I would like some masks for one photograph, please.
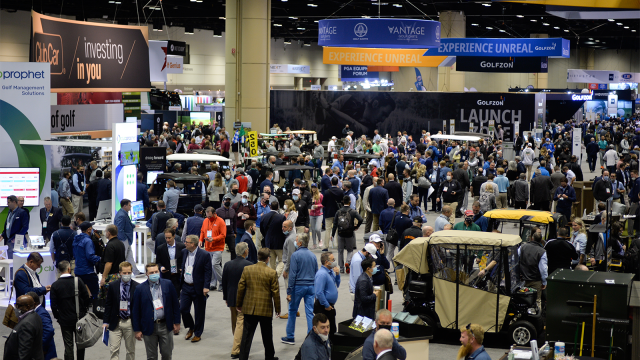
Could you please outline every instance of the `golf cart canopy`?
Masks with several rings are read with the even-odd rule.
[[[477,141],[481,139],[482,138],[478,136],[456,135],[443,135],[437,134],[431,136],[432,141],[433,140],[446,140],[467,141]]]
[[[523,220],[523,221],[539,223],[543,224],[547,224],[555,222],[552,212],[532,210],[492,210],[485,213],[484,216],[490,219],[507,220],[518,221]]]
[[[188,154],[177,154],[167,155],[165,160],[172,161],[195,161],[216,162],[229,162],[230,159],[217,155],[211,155],[203,154],[192,153]]]
[[[285,131],[284,134],[292,134],[309,135],[315,135],[316,133],[315,131],[307,130],[294,130],[292,131]]]

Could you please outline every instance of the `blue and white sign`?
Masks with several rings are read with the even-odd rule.
[[[440,22],[428,20],[396,19],[374,19],[361,18],[357,19],[332,19],[319,21],[318,42],[319,46],[346,47],[387,48],[421,49],[435,48],[440,45]]]
[[[354,81],[371,80],[375,80],[379,79],[379,72],[368,72],[368,66],[346,65],[340,65],[340,75],[341,81]]]
[[[472,56],[495,57],[561,57],[568,58],[570,54],[570,41],[562,38],[511,38],[507,39],[499,38],[447,38],[442,40],[437,50],[429,50],[423,55],[428,56]]]

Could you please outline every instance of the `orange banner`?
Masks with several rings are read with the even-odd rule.
[[[386,66],[419,67],[438,67],[439,64],[446,59],[446,56],[423,56],[425,49],[387,49],[367,48],[323,47],[323,64],[351,65]]]

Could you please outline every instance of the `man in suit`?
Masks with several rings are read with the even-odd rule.
[[[403,203],[403,195],[402,186],[399,182],[395,180],[395,176],[392,174],[388,174],[388,182],[383,186],[388,192],[389,198],[393,198],[395,200],[396,210],[399,210],[399,208]]]
[[[35,310],[34,311],[39,315],[42,322],[42,348],[44,356],[44,360],[49,360],[57,357],[57,351],[56,353],[55,343],[53,339],[55,332],[50,315],[43,305],[41,307],[40,298],[35,292],[30,292],[26,295],[31,296],[34,301]]]
[[[367,258],[361,262],[362,273],[357,280],[354,290],[355,298],[352,315],[354,319],[358,315],[374,319],[375,311],[376,293],[374,292],[372,279],[373,271],[376,267],[375,260],[372,258]]]
[[[531,180],[530,185],[530,200],[532,204],[531,209],[545,211],[550,211],[551,191],[553,188],[553,184],[550,177],[542,175],[540,169],[535,169],[535,177]]]
[[[272,320],[274,306],[276,317],[279,317],[281,308],[278,279],[275,270],[267,267],[270,252],[268,248],[261,248],[258,253],[258,263],[244,268],[242,275],[238,284],[236,307],[238,311],[244,313],[244,326],[240,350],[240,359],[248,360],[253,337],[259,323],[260,324],[266,360],[279,360],[275,355],[275,350],[273,345]]]
[[[133,296],[132,309],[132,325],[135,337],[140,342],[144,337],[147,359],[158,360],[158,348],[160,348],[160,353],[163,360],[168,360],[172,359],[173,343],[173,334],[178,334],[180,329],[180,307],[177,293],[170,280],[160,279],[160,271],[157,264],[149,262],[146,266],[147,281],[142,283],[137,286]]]
[[[382,329],[390,330],[392,325],[393,318],[391,312],[386,309],[381,309],[376,312],[375,323],[376,327],[372,333],[368,336],[363,345],[362,350],[362,360],[375,360],[377,356],[374,347],[375,334]],[[391,352],[394,357],[402,360],[406,359],[407,355],[406,350],[394,339],[391,348]]]
[[[394,337],[390,331],[386,329],[382,329],[376,332],[374,340],[374,350],[377,355],[376,359],[381,360],[397,360],[397,357],[394,356],[392,352],[392,348]]]
[[[181,237],[180,230],[178,230],[179,224],[177,219],[176,218],[172,218],[168,220],[167,221],[165,229],[160,233],[158,233],[156,237],[154,253],[156,252],[158,247],[166,243],[165,233],[164,230],[171,229],[174,230],[175,238],[178,239]]]
[[[98,183],[102,180],[103,174],[102,170],[97,169],[93,176],[93,180],[92,180],[87,184],[86,191],[88,197],[89,213],[89,218],[92,222],[96,218],[97,214],[98,206],[97,200],[98,192]]]
[[[155,241],[157,236],[162,233],[166,227],[166,224],[169,219],[173,218],[172,214],[166,210],[166,205],[164,201],[160,200],[157,203],[157,207],[158,211],[152,215],[151,223],[152,221],[151,232],[151,240]],[[155,252],[155,248],[160,244],[154,243],[153,251]]]
[[[270,256],[271,261],[270,266],[275,271],[278,260],[282,263],[282,253],[285,239],[285,235],[282,231],[282,225],[286,219],[284,215],[278,213],[279,205],[278,201],[271,202],[271,211],[262,217],[260,224],[260,230],[265,240],[265,247],[270,250]]]
[[[339,204],[341,204],[345,194],[343,190],[338,187],[339,180],[336,176],[330,180],[332,185],[328,190],[324,192],[322,202],[325,221],[325,227],[327,230],[325,234],[324,245],[324,250],[328,249],[331,241],[331,231],[328,230],[332,228],[336,212],[340,209]]]
[[[138,173],[137,178],[136,189],[136,193],[137,197],[135,198],[139,201],[142,200],[145,211],[149,208],[149,198],[147,185],[143,183],[143,177],[142,173]]]
[[[104,178],[100,180],[97,184],[97,188],[96,205],[99,210],[100,201],[106,200],[110,200],[112,197],[112,190],[111,171],[108,170],[104,172]]]
[[[103,328],[107,328],[110,332],[109,337],[109,344],[112,359],[118,359],[122,340],[124,338],[127,360],[134,360],[135,356],[135,342],[131,318],[131,305],[134,293],[138,283],[131,280],[132,272],[132,265],[125,261],[118,264],[120,279],[113,281],[109,284],[105,305],[103,324]]]
[[[171,280],[177,292],[180,296],[181,288],[181,269],[177,264],[182,264],[183,260],[182,250],[185,249],[185,244],[181,242],[176,242],[176,237],[175,230],[167,228],[164,232],[164,235],[166,242],[158,247],[156,251],[156,259],[157,263],[160,267],[162,278]]]
[[[128,214],[131,209],[131,201],[128,199],[122,199],[120,202],[121,209],[119,210],[114,218],[114,223],[118,229],[118,238],[124,243],[125,247],[126,260],[133,265],[133,272],[136,277],[141,274],[137,267],[131,248],[133,241],[133,235],[134,227]]]
[[[40,218],[42,226],[42,234],[47,242],[50,240],[52,234],[59,229],[62,216],[62,209],[52,206],[52,202],[50,197],[44,197],[44,208],[40,208]]]
[[[22,295],[16,299],[16,311],[19,318],[19,322],[10,333],[5,343],[4,354],[4,359],[13,359],[44,360],[42,337],[43,337],[43,325],[41,319],[35,311],[35,304],[32,297],[27,295]]]
[[[13,259],[13,251],[15,244],[15,235],[26,235],[29,228],[29,219],[27,211],[18,206],[18,198],[14,195],[7,196],[7,201],[9,209],[9,212],[5,221],[3,232],[0,235],[0,241],[4,240],[6,245],[8,246],[8,255],[9,259]]]
[[[238,311],[236,307],[238,284],[242,275],[244,268],[253,264],[246,259],[250,250],[246,242],[241,242],[236,245],[236,258],[226,263],[223,270],[222,279],[223,299],[230,310],[231,314],[231,318],[232,332],[234,336],[233,340],[233,344],[231,352],[231,359],[237,359],[240,355],[240,346],[242,338],[244,319],[243,313]]]
[[[41,303],[44,303],[44,295],[50,290],[51,286],[49,285],[45,286],[41,285],[39,276],[36,272],[40,267],[43,261],[42,256],[36,252],[31,252],[27,258],[27,262],[18,269],[15,274],[14,282],[16,297],[22,296],[30,292],[34,292],[40,296]]]
[[[74,277],[70,274],[71,270],[69,262],[67,260],[58,262],[57,267],[60,273],[60,278],[51,285],[51,292],[50,296],[52,313],[57,320],[60,326],[65,349],[64,354],[65,359],[74,359],[74,341],[75,325],[79,319],[76,312],[75,291]],[[78,278],[78,289],[79,307],[78,311],[81,319],[86,313],[88,308],[91,303],[88,291],[82,279]],[[85,349],[77,349],[76,354],[76,360],[84,360]]]
[[[199,238],[194,235],[189,235],[186,240],[185,247],[182,251],[182,261],[181,265],[182,289],[180,299],[180,310],[185,328],[189,328],[184,340],[191,339],[191,343],[200,342],[204,327],[206,305],[212,273],[212,266],[211,257],[205,250],[198,248]],[[195,321],[190,312],[192,303],[194,307]]]

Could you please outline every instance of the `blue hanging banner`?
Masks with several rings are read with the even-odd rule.
[[[437,48],[440,44],[440,22],[428,20],[360,18],[356,19],[332,19],[319,21],[318,42],[319,46],[342,47],[387,48],[422,49]]]
[[[560,57],[569,58],[570,54],[570,41],[562,38],[453,38],[442,39],[437,51],[436,49],[425,52],[424,56],[471,56],[494,57]]]
[[[340,65],[340,75],[341,81],[354,81],[375,80],[379,80],[379,72],[368,72],[368,66],[346,65]]]

